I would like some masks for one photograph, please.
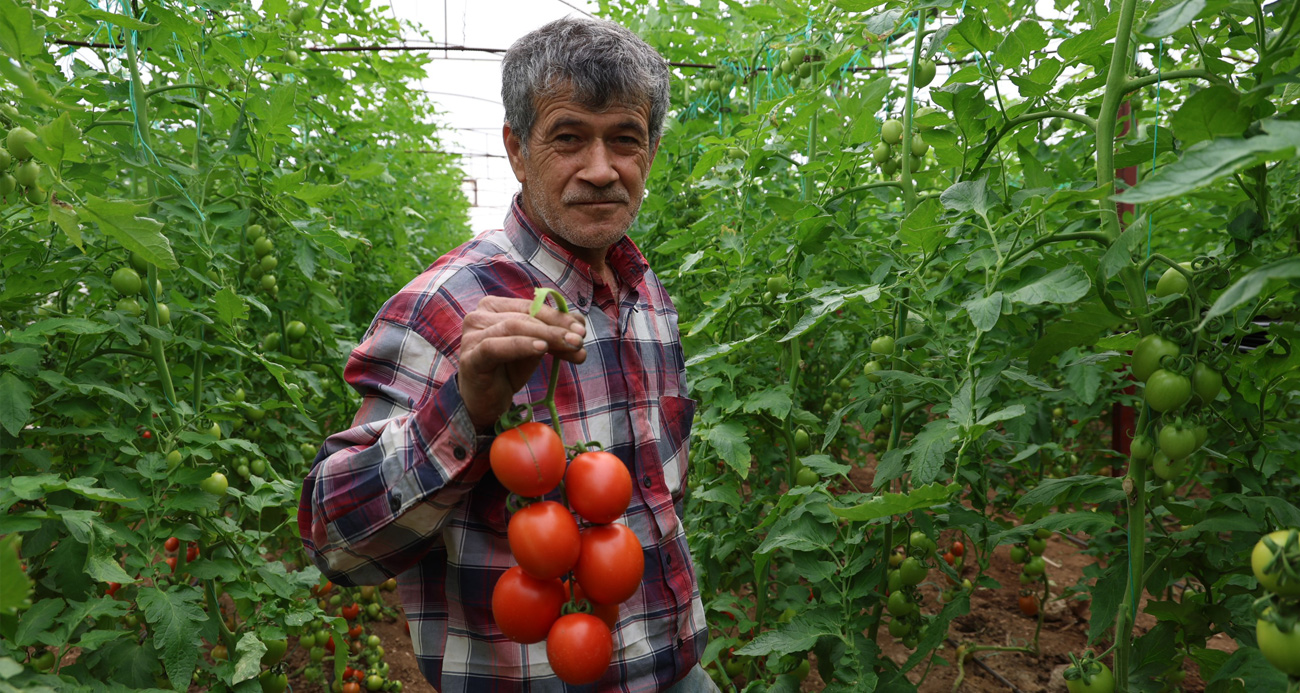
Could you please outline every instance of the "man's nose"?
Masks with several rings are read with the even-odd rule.
[[[585,152],[585,160],[579,174],[580,179],[596,187],[603,188],[612,184],[619,179],[619,173],[613,165],[613,154],[602,139],[596,138]]]

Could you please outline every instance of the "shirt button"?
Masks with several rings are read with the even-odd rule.
[[[673,564],[673,555],[670,553],[668,553],[665,560],[666,564],[670,566]]]
[[[642,480],[643,487],[649,489],[652,485],[652,481],[650,475],[645,475]]]
[[[454,457],[458,460],[464,460],[467,454],[465,448],[461,446],[456,446],[453,450]]]
[[[577,300],[578,304],[582,307],[586,307],[588,303],[588,300],[584,294],[583,296],[579,296]]]
[[[401,507],[401,496],[399,492],[392,492],[389,500],[390,508],[393,512],[397,512]]]

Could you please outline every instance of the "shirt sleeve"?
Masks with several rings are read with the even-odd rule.
[[[489,468],[487,453],[492,437],[477,435],[456,385],[456,363],[408,325],[379,318],[349,359],[344,379],[364,397],[352,427],[328,437],[305,481],[299,506],[299,531],[308,554],[329,579],[343,585],[376,584],[411,567],[436,544],[447,518]]]

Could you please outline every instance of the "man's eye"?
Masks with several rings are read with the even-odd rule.
[[[562,134],[556,137],[557,141],[564,143],[572,143],[578,141],[578,136],[571,134]]]

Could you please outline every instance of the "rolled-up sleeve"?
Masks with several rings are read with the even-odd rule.
[[[344,379],[363,396],[363,403],[350,428],[328,437],[303,485],[298,521],[303,543],[316,565],[333,581],[343,585],[376,584],[409,568],[434,546],[449,515],[487,471],[490,436],[476,435],[456,382],[456,363],[408,325],[379,318],[349,359]]]

